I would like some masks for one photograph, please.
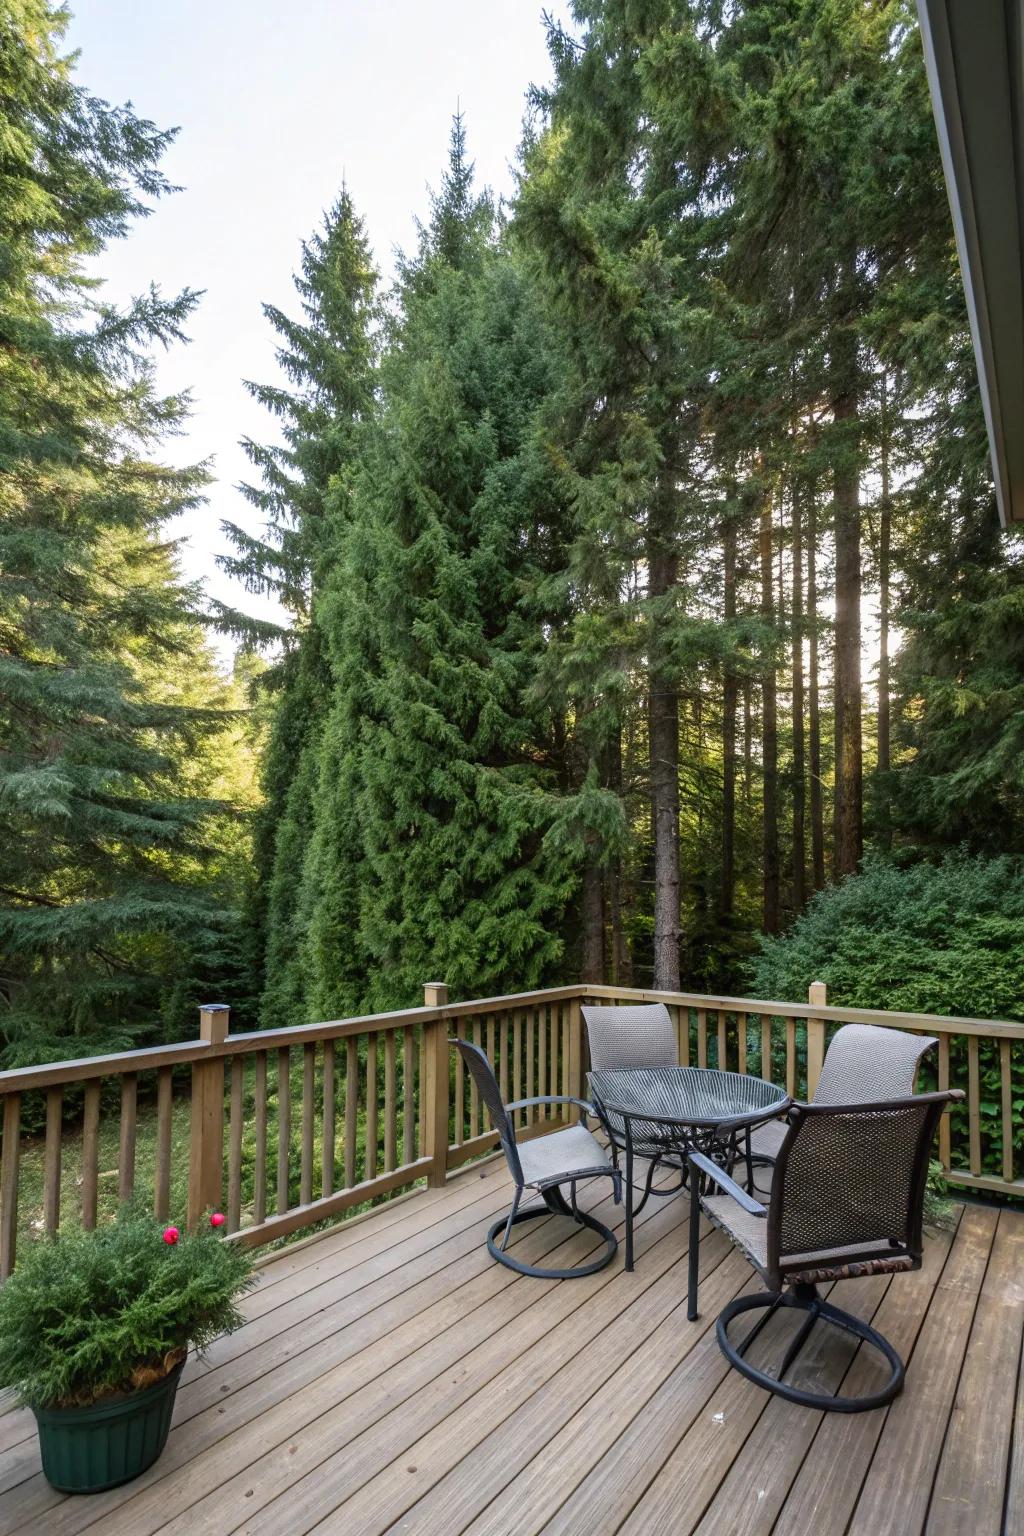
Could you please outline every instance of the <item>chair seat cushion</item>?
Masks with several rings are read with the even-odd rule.
[[[780,1263],[785,1284],[814,1283],[910,1270],[918,1266],[910,1255],[896,1251],[885,1241],[837,1248],[809,1254],[786,1255]],[[703,1197],[700,1204],[708,1218],[728,1235],[763,1276],[767,1273],[767,1219],[747,1213],[728,1195]]]
[[[777,1156],[788,1131],[788,1125],[785,1120],[773,1119],[759,1126],[751,1132],[751,1150],[753,1155],[774,1160]]]
[[[584,1125],[578,1124],[561,1131],[539,1136],[517,1144],[525,1185],[536,1187],[607,1170],[612,1166],[607,1151]]]

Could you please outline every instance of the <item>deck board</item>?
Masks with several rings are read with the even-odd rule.
[[[994,1536],[1015,1531],[1024,1494],[1024,1282],[1024,1215],[966,1206],[955,1232],[932,1236],[919,1274],[838,1284],[834,1298],[884,1330],[908,1360],[907,1390],[890,1408],[855,1416],[825,1415],[772,1398],[727,1368],[713,1335],[716,1312],[754,1281],[748,1266],[717,1231],[701,1230],[701,1320],[686,1322],[687,1208],[684,1196],[650,1202],[638,1226],[636,1270],[626,1276],[621,1260],[587,1280],[556,1282],[519,1277],[488,1259],[483,1236],[510,1193],[504,1169],[492,1162],[306,1244],[266,1265],[246,1305],[247,1325],[186,1372],[167,1451],[138,1482],[89,1499],[57,1496],[41,1476],[30,1418],[8,1411],[0,1421],[0,1536],[306,1536],[384,1536],[385,1532],[427,1536],[613,1536],[808,1536],[826,1531],[914,1536]],[[803,1366],[807,1382],[863,1391],[866,1362],[840,1343],[812,1343]],[[532,1259],[570,1263],[592,1249],[592,1237],[549,1217],[518,1239]],[[767,1358],[779,1318],[753,1346]],[[621,1212],[605,1200],[602,1219],[621,1224]]]

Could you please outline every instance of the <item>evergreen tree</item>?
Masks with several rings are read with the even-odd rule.
[[[167,517],[196,502],[204,477],[201,469],[169,470],[150,459],[152,450],[182,419],[187,401],[155,394],[145,351],[151,343],[177,340],[195,299],[190,292],[166,302],[154,290],[120,313],[96,300],[83,268],[166,188],[158,166],[169,137],[130,112],[93,100],[72,78],[72,62],[59,52],[66,14],[37,0],[0,6],[6,125],[0,149],[0,469],[0,840],[5,852],[0,888],[4,1064],[118,1048],[164,1031],[180,1029],[204,992],[229,980],[234,963],[232,861],[226,850],[216,751],[226,742],[225,688],[215,677],[199,625],[196,591],[182,583],[162,527]]]
[[[443,975],[458,994],[533,986],[552,972],[561,952],[560,921],[573,881],[572,866],[551,826],[551,719],[532,693],[544,640],[543,585],[558,534],[550,471],[532,438],[532,416],[551,383],[550,348],[530,289],[506,251],[487,195],[473,195],[462,120],[454,120],[449,165],[414,259],[403,263],[382,381],[382,414],[355,485],[348,556],[320,610],[332,633],[335,698],[321,780],[323,816],[314,845],[313,888],[326,894],[311,912],[313,986],[318,1009],[409,1004],[430,975]]]
[[[301,958],[305,932],[303,869],[314,825],[314,798],[319,780],[324,727],[332,696],[328,649],[317,618],[317,594],[327,575],[342,557],[348,479],[360,430],[373,409],[376,278],[363,228],[344,189],[321,230],[303,245],[301,269],[294,282],[301,301],[301,319],[293,320],[272,305],[263,310],[281,342],[276,355],[289,386],[249,385],[254,397],[281,422],[283,442],[265,446],[247,440],[245,448],[262,477],[262,485],[243,487],[247,498],[266,518],[266,537],[258,538],[228,523],[236,554],[221,563],[251,591],[275,596],[290,614],[290,627],[277,629],[221,607],[220,622],[252,646],[278,642],[280,657],[260,675],[259,685],[274,698],[261,776],[264,799],[256,827],[255,876],[249,922],[264,1027],[296,1022],[302,1014],[305,986]]]

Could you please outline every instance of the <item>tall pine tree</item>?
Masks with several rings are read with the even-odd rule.
[[[4,57],[5,125],[0,156],[0,572],[0,842],[5,850],[0,890],[4,1061],[9,1064],[126,1046],[174,1029],[194,1027],[192,1010],[204,992],[226,985],[234,965],[231,860],[226,853],[216,754],[226,741],[225,692],[206,653],[194,590],[182,583],[163,522],[198,499],[202,469],[168,470],[150,456],[163,436],[180,424],[188,402],[156,395],[146,348],[180,339],[194,295],[164,301],[154,290],[122,312],[98,301],[83,268],[166,188],[158,166],[169,137],[132,113],[94,100],[76,82],[60,44],[66,15],[37,0],[0,7],[0,47]]]

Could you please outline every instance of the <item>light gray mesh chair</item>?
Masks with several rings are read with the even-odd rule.
[[[621,1201],[621,1176],[603,1147],[584,1124],[585,1116],[597,1114],[591,1105],[575,1097],[554,1095],[533,1097],[504,1104],[494,1072],[484,1051],[463,1038],[448,1042],[460,1051],[499,1138],[516,1189],[508,1216],[499,1218],[488,1231],[487,1248],[496,1260],[519,1273],[530,1276],[561,1279],[586,1276],[602,1269],[614,1258],[618,1244],[614,1233],[590,1214],[577,1207],[576,1192],[577,1183],[606,1176],[612,1180],[614,1203]],[[571,1216],[579,1226],[592,1230],[604,1240],[604,1249],[595,1261],[567,1269],[544,1268],[521,1261],[506,1249],[514,1225],[550,1213]],[[582,1112],[576,1125],[517,1143],[513,1113],[529,1105],[576,1104]],[[543,1202],[543,1206],[519,1209],[526,1188],[537,1191]],[[568,1203],[560,1190],[565,1183],[571,1185]]]
[[[957,1090],[850,1105],[794,1105],[778,1155],[768,1204],[760,1204],[711,1159],[699,1153],[690,1153],[691,1189],[688,1319],[697,1319],[699,1226],[701,1211],[737,1245],[765,1281],[766,1291],[733,1299],[716,1320],[720,1349],[735,1368],[766,1390],[810,1408],[844,1412],[867,1410],[888,1402],[902,1389],[905,1367],[891,1343],[862,1320],[822,1299],[816,1287],[823,1282],[919,1269],[922,1259],[923,1205],[931,1145],[944,1107],[965,1097]],[[871,1395],[844,1397],[807,1391],[784,1380],[819,1320],[835,1326],[879,1352],[890,1367],[886,1383]],[[777,1369],[763,1370],[751,1365],[745,1355],[756,1336],[781,1306],[806,1313]],[[730,1322],[750,1310],[764,1313],[738,1344],[729,1339]]]
[[[666,1006],[660,1003],[645,1005],[583,1005],[581,1011],[587,1030],[590,1066],[593,1071],[678,1065],[678,1044],[675,1026]],[[667,1149],[663,1128],[654,1123],[635,1120],[632,1126],[633,1154],[649,1161],[643,1197],[634,1210],[634,1218],[641,1210],[652,1192],[660,1196],[676,1193],[686,1182],[685,1163]],[[616,1166],[619,1152],[625,1150],[626,1134],[622,1116],[599,1109],[600,1118],[609,1137]],[[680,1182],[665,1190],[654,1190],[653,1179],[661,1163],[680,1168]]]
[[[938,1043],[936,1037],[924,1037],[885,1027],[853,1023],[838,1028],[827,1050],[813,1101],[814,1105],[838,1105],[907,1097],[913,1094],[918,1066],[923,1055]],[[786,1120],[771,1120],[751,1133],[751,1153],[762,1164],[774,1164],[787,1133]]]

